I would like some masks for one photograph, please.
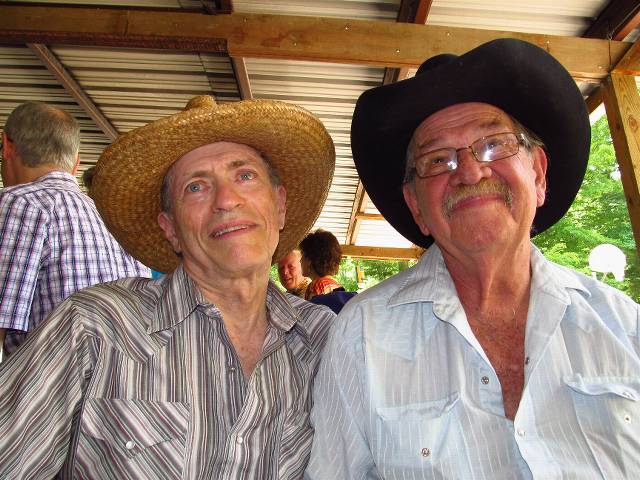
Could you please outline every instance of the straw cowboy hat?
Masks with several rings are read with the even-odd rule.
[[[265,100],[250,100],[218,105],[211,96],[200,96],[192,99],[183,111],[131,131],[121,136],[103,152],[98,162],[91,190],[91,194],[107,226],[124,248],[143,263],[157,271],[169,272],[176,268],[180,260],[171,248],[157,222],[157,217],[161,209],[160,193],[163,179],[170,166],[185,154],[203,145],[221,141],[227,141],[248,145],[265,155],[278,172],[287,191],[285,228],[280,232],[280,240],[273,257],[275,261],[296,246],[313,225],[320,212],[328,193],[335,166],[335,150],[330,136],[320,120],[303,108],[282,102]]]
[[[402,195],[407,146],[415,130],[424,119],[442,109],[459,103],[478,102],[490,104],[503,110],[539,136],[545,144],[548,158],[546,203],[537,210],[531,235],[542,232],[557,222],[570,207],[582,183],[588,159],[590,143],[590,126],[586,107],[581,94],[572,78],[562,65],[543,49],[518,39],[499,39],[484,44],[460,56],[446,54],[433,57],[425,61],[413,78],[367,91],[358,98],[352,122],[351,141],[355,164],[366,191],[380,212],[398,232],[417,245],[427,248],[433,241],[432,237],[424,235],[414,221]]]

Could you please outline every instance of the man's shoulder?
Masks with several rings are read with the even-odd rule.
[[[93,203],[90,198],[82,193],[71,175],[63,172],[53,172],[32,182],[25,183],[3,188],[0,192],[0,205],[4,206],[11,204],[22,204],[26,207],[42,209],[48,209],[52,207],[56,204],[56,198],[63,196],[73,195],[88,203]]]
[[[363,291],[349,301],[344,310],[348,308],[352,309],[365,305],[383,308],[387,306],[392,299],[400,292],[404,290],[410,283],[417,280],[416,276],[418,273],[413,266],[398,273]]]
[[[295,312],[297,328],[303,330],[308,337],[310,344],[321,348],[324,344],[330,326],[336,318],[336,314],[327,307],[314,304],[294,295],[287,293],[283,294]]]
[[[88,308],[92,310],[102,310],[121,307],[125,305],[141,304],[150,307],[156,304],[160,298],[164,290],[163,283],[163,279],[155,279],[143,277],[129,277],[99,284],[84,288],[71,295],[70,299],[77,304]]]
[[[622,291],[575,270],[555,263],[545,258],[548,274],[553,277],[553,283],[544,278],[544,284],[540,288],[552,295],[565,295],[573,311],[576,318],[589,318],[595,313],[600,320],[611,327],[613,325],[620,325],[630,334],[636,336],[640,334],[638,331],[640,319],[640,305]]]

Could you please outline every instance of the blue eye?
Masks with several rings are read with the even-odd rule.
[[[195,183],[192,183],[187,186],[187,191],[191,193],[195,193],[200,191],[203,189],[202,188],[201,184],[197,183],[193,182]]]
[[[252,172],[244,172],[239,175],[239,178],[244,181],[253,179],[255,176],[256,175]]]

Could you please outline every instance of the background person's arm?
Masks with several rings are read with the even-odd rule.
[[[11,194],[0,196],[0,329],[4,330],[3,336],[6,336],[6,330],[29,331],[29,318],[37,283],[45,239],[47,235],[49,220],[48,216],[40,209],[26,201],[23,197],[15,196]]]

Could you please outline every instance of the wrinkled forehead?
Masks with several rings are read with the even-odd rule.
[[[416,143],[422,147],[437,142],[443,137],[462,135],[468,131],[485,131],[510,129],[514,126],[511,118],[505,111],[493,105],[473,102],[475,103],[466,103],[456,104],[440,110],[426,117],[415,130],[412,139],[412,143]]]
[[[241,158],[245,158],[260,159],[264,164],[265,162],[260,152],[248,145],[239,143],[225,141],[221,141],[204,145],[196,148],[188,152],[178,159],[172,166],[173,169],[177,164],[182,164],[206,157],[214,159],[224,157],[232,157],[237,156]]]
[[[163,191],[173,185],[176,178],[188,175],[199,164],[199,172],[204,164],[207,170],[218,168],[213,165],[223,161],[234,161],[238,162],[255,161],[269,168],[267,163],[260,152],[248,145],[232,142],[222,141],[208,144],[198,147],[188,152],[177,159],[168,169],[163,179]]]

